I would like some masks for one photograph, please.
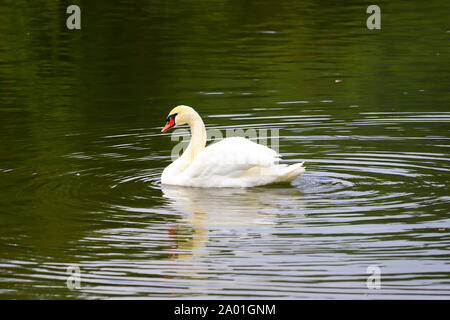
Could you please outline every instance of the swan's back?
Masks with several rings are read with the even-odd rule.
[[[279,156],[274,150],[241,137],[231,137],[212,144],[205,148],[198,154],[190,165],[180,174],[168,183],[187,186],[208,187],[246,187],[270,184],[271,183],[288,182],[294,179],[304,171],[302,164],[297,164],[289,166],[277,164],[279,160]]]

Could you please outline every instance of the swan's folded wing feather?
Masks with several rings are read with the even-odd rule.
[[[207,147],[200,152],[191,164],[186,170],[185,174],[193,178],[207,178],[213,176],[217,176],[236,177],[243,174],[249,169],[256,166],[263,167],[267,167],[271,166],[278,160],[279,156],[275,151],[265,146],[261,145],[240,137],[233,137],[224,139]]]

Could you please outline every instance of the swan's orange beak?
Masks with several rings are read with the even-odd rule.
[[[169,117],[167,121],[165,126],[162,128],[161,132],[165,132],[166,131],[175,125],[175,121],[174,121],[173,117]]]

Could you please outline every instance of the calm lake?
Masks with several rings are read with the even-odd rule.
[[[369,30],[366,25],[368,2],[338,5],[330,1],[162,1],[76,1],[81,9],[81,30],[67,30],[67,2],[8,0],[0,4],[0,299],[120,299],[124,298],[251,299],[450,299],[450,26],[448,16],[450,1],[375,2],[381,9],[381,30]],[[160,132],[169,111],[179,103],[195,107],[208,127],[226,133],[226,129],[254,129],[278,140],[284,163],[305,162],[306,172],[290,184],[240,189],[167,187],[160,184],[161,171],[172,162],[171,151],[182,137]],[[379,277],[380,289],[370,289],[374,275]]]

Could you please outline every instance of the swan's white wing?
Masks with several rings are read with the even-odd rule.
[[[207,147],[200,152],[183,174],[191,178],[200,178],[202,179],[215,176],[231,177],[236,177],[243,174],[249,169],[253,167],[268,167],[273,165],[277,161],[279,156],[274,150],[241,137],[233,137],[224,139]]]

